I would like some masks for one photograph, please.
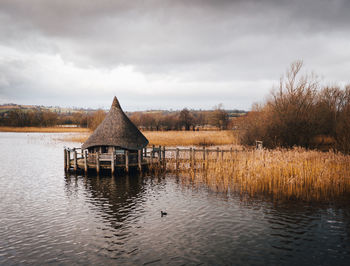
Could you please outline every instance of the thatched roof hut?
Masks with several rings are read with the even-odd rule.
[[[109,112],[106,117],[103,121],[92,134],[82,146],[82,149],[87,149],[100,146],[115,147],[120,148],[126,150],[139,150],[147,146],[148,141],[145,137],[139,130],[130,120],[126,115],[121,108],[119,102],[115,96],[112,105]]]

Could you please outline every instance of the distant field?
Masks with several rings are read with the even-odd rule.
[[[226,130],[224,131],[146,131],[142,132],[149,141],[149,145],[176,146],[200,146],[223,145],[233,145],[238,144],[237,132]],[[66,138],[66,140],[75,142],[79,142],[84,143],[89,136],[89,134],[83,134],[79,136],[76,135]]]
[[[80,128],[74,127],[76,128],[60,127],[0,127],[0,132],[34,132],[51,133],[55,133],[74,132],[79,132],[83,133],[90,132],[90,130],[86,128]]]

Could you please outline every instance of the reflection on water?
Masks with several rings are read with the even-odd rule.
[[[0,182],[0,265],[27,264],[125,264],[140,265],[144,264],[157,265],[199,264],[210,265],[263,265],[267,264],[278,265],[312,264],[323,265],[347,265],[350,260],[350,209],[348,204],[341,205],[337,203],[317,204],[300,202],[278,203],[263,198],[246,200],[239,195],[230,195],[212,192],[205,187],[187,183],[175,175],[151,176],[132,175],[124,177],[65,175],[63,171],[63,143],[52,141],[52,136],[31,135],[29,142],[26,134],[10,134],[0,135],[0,144],[4,149],[13,151],[1,163]],[[21,167],[13,166],[13,158],[18,158],[23,162]],[[168,215],[161,217],[160,210],[168,211]]]

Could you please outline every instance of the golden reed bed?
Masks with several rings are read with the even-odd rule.
[[[350,195],[350,156],[332,152],[327,152],[309,151],[299,148],[291,150],[284,149],[253,151],[242,151],[232,154],[225,154],[223,159],[216,160],[216,153],[210,154],[210,159],[206,166],[206,170],[194,170],[189,167],[189,161],[182,162],[179,168],[179,175],[184,183],[202,185],[204,184],[214,191],[225,192],[229,193],[233,191],[248,195],[252,197],[264,195],[270,196],[276,200],[290,199],[312,201],[320,201],[338,199]],[[171,170],[175,170],[174,165],[171,163],[166,167]]]
[[[201,146],[220,145],[237,144],[237,133],[232,131],[225,131],[146,131],[142,132],[146,137],[149,141],[149,145],[174,146]],[[81,142],[81,143],[85,142],[89,135],[89,132],[84,134],[78,135],[75,134],[66,138],[65,141]]]

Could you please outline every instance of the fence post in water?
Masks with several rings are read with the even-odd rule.
[[[142,163],[141,165],[142,161],[142,150],[138,150],[138,166],[140,173],[142,170]]]
[[[74,171],[77,171],[77,152],[74,148],[73,154],[74,164]]]
[[[176,170],[178,170],[179,164],[178,159],[179,161],[179,148],[176,148],[175,160],[176,166]]]
[[[194,167],[193,166],[193,160],[192,156],[193,156],[192,152],[192,148],[191,147],[189,151],[190,155],[189,153],[190,157],[190,160],[189,158],[190,162],[190,168]]]
[[[162,154],[163,165],[164,169],[166,169],[166,165],[165,150],[165,146],[163,146],[163,151],[162,149],[163,156]]]
[[[161,153],[161,146],[159,146],[158,157],[158,163],[160,166],[161,162],[161,156],[162,158]]]
[[[87,150],[84,150],[84,170],[86,174],[88,170],[87,157]]]
[[[98,175],[100,171],[100,163],[99,156],[99,152],[96,152],[96,171]]]
[[[67,151],[65,147],[64,152],[64,169],[67,170]]]
[[[230,148],[231,160],[233,159],[233,148],[232,147]]]
[[[193,160],[192,167],[195,168],[196,164],[196,154],[195,156],[196,152],[195,148],[194,147],[192,151],[193,153],[193,157],[192,155]]]
[[[70,151],[68,148],[67,153],[67,170],[70,170]]]
[[[204,169],[205,166],[206,160],[206,150],[204,146],[203,149],[203,165],[202,163]]]
[[[208,167],[209,159],[209,150],[205,150],[206,156],[205,165],[206,169]]]
[[[129,151],[127,150],[125,150],[125,168],[126,172],[129,172]]]
[[[114,152],[112,152],[111,155],[111,174],[114,175],[115,171],[115,163],[114,156]]]
[[[223,154],[224,156],[224,152],[225,151],[221,150],[221,161],[223,161],[223,156],[224,158]]]
[[[217,158],[216,158],[218,162],[219,158],[219,147],[217,147]]]

